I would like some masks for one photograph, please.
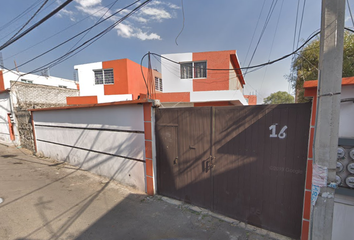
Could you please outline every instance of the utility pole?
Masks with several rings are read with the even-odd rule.
[[[341,91],[342,73],[344,26],[345,0],[322,0],[322,9],[321,26],[320,45],[319,74],[317,106],[318,110],[315,131],[315,147],[314,164],[328,170],[326,185],[320,187],[320,191],[317,201],[313,207],[312,212],[312,229],[310,232],[312,240],[332,239],[333,212],[334,208],[334,195],[335,189],[327,186],[335,181],[337,154]],[[313,180],[319,176],[314,172]]]

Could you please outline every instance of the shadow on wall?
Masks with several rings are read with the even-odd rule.
[[[305,182],[307,148],[310,118],[310,104],[285,105],[250,106],[234,107],[215,107],[214,127],[212,124],[213,108],[177,109],[159,110],[156,117],[157,161],[158,193],[213,210],[250,224],[288,236],[298,238],[301,232],[302,206]],[[284,126],[287,126],[284,139],[279,133]],[[166,136],[175,138],[169,142]],[[173,161],[178,155],[178,162]],[[211,155],[216,158],[211,160]]]

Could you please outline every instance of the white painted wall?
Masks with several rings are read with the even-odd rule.
[[[333,224],[332,235],[332,239],[353,239],[354,233],[353,222],[354,224],[354,194],[351,196],[339,194],[335,195],[334,203]],[[354,190],[350,190],[348,191],[353,191],[354,193]]]
[[[15,72],[11,72],[6,70],[2,70],[3,72],[4,83],[5,89],[10,89],[11,85],[10,81],[20,81],[21,83],[21,79],[34,81],[33,82],[33,84],[40,84],[50,86],[54,86],[58,87],[60,85],[65,86],[72,89],[77,89],[77,87],[75,81],[56,77],[51,76],[47,77],[42,76],[33,74],[28,74],[24,76],[19,78],[17,74],[15,74]],[[18,74],[26,74],[21,72],[20,72]]]
[[[344,102],[340,104],[340,116],[339,133],[339,137],[342,138],[354,138],[354,124],[353,126],[354,118],[354,103],[352,102]],[[348,85],[346,86],[342,86],[342,90],[341,99],[348,98],[354,98],[354,85]]]
[[[0,93],[0,141],[1,143],[10,144],[11,142],[10,138],[8,121],[7,117],[7,113],[11,113],[10,112],[9,93],[5,92],[4,93]]]
[[[180,67],[177,63],[173,63],[163,58],[161,58],[161,70],[163,85],[163,91],[166,92],[192,92],[193,90],[193,79],[180,79]],[[162,56],[175,61],[176,62],[191,62],[193,59],[192,53],[182,53],[180,54],[168,54],[162,55]]]
[[[145,191],[145,163],[140,161],[132,160],[127,158],[132,158],[144,161],[145,147],[144,142],[143,105],[122,105],[120,106],[113,106],[89,108],[81,108],[65,110],[41,111],[33,112],[35,127],[35,131],[37,142],[37,151],[42,153],[46,156],[60,161],[64,161],[97,174],[112,178],[122,184],[133,187],[141,191]],[[84,150],[86,149],[117,155],[121,156],[120,157]],[[75,129],[72,127],[91,128],[91,130],[85,129]],[[142,131],[140,133],[132,132],[126,132],[123,130],[138,131]],[[102,129],[120,130],[122,131],[106,131]],[[50,125],[48,126],[40,126],[38,125]]]
[[[8,92],[2,92],[4,93],[0,93],[0,143],[3,143],[9,145],[20,145],[20,139],[18,130],[17,125],[16,117],[14,116],[15,123],[14,121],[13,126],[13,127],[15,139],[14,141],[11,141],[9,129],[8,119],[8,115],[7,114],[12,112],[10,104],[12,100],[17,97],[12,96],[11,100],[10,97],[10,93]]]
[[[237,100],[241,102],[244,105],[248,105],[248,104],[241,91],[239,90],[228,90],[224,91],[209,91],[191,92],[190,95],[190,101],[193,102],[201,102],[220,101],[233,101]]]

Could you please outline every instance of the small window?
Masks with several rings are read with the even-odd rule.
[[[161,79],[157,77],[155,77],[155,90],[160,91],[162,91],[163,87],[162,86],[162,79]]]
[[[193,69],[192,62],[189,63],[184,63],[180,64],[181,75],[181,79],[188,79],[193,78],[192,72],[193,74],[192,67]]]
[[[95,83],[96,85],[101,84],[113,84],[114,82],[113,69],[103,69],[105,70],[99,69],[101,70],[94,70],[95,79]]]
[[[206,78],[206,62],[195,62],[194,65],[194,78]]]
[[[207,65],[206,61],[202,61],[204,62],[197,62],[181,63],[180,65],[181,75],[181,79],[201,78],[206,78],[207,76]]]
[[[28,83],[33,83],[33,80],[23,79],[21,79],[21,82]]]

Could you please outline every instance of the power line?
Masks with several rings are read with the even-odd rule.
[[[53,16],[67,5],[73,1],[74,0],[68,0],[62,4],[39,21],[20,34],[16,37],[10,41],[7,42],[1,46],[0,47],[0,51],[18,40],[27,34],[40,25],[46,21]]]
[[[13,35],[6,43],[10,41],[25,28],[33,19],[46,4],[49,0],[45,0],[38,10],[34,13],[26,23]]]
[[[124,10],[140,1],[141,0],[138,0],[136,1],[121,9],[120,9],[106,18],[100,21],[88,28],[75,35],[74,36],[59,44],[46,51],[27,61],[19,65],[18,67],[21,67],[31,62],[48,53],[54,50],[81,35],[95,27],[100,24],[116,15]],[[62,57],[66,55],[67,54],[71,53],[71,50],[64,55]]]
[[[307,39],[301,46],[294,51],[279,58],[268,62],[251,66],[245,67],[236,68],[226,69],[220,69],[210,68],[206,68],[206,70],[213,71],[228,71],[237,70],[252,69],[261,67],[273,64],[277,62],[287,58],[290,56],[291,56],[297,52],[301,49],[310,41],[320,33],[320,31],[318,31]],[[150,53],[150,54],[158,56],[176,64],[180,64],[180,63],[156,53]],[[354,31],[349,29],[350,31],[354,32]],[[145,54],[144,57],[146,56]]]
[[[303,19],[305,10],[306,0],[304,0],[302,11],[301,19],[300,24],[298,35],[298,39],[296,47],[297,45],[297,48],[300,40],[300,38],[302,27]]]
[[[27,14],[27,12],[31,11],[34,7],[37,7],[35,6],[40,4],[39,3],[43,0],[38,0],[38,1],[34,3],[29,7],[17,16],[13,18],[13,19],[6,23],[1,26],[0,27],[0,31],[1,31],[7,28],[13,24],[15,22]]]
[[[266,20],[261,33],[258,41],[252,55],[248,65],[248,67],[252,64],[251,63],[257,50],[264,33],[271,18],[273,12],[278,1],[279,0],[273,0],[268,13]],[[248,68],[246,68],[246,72],[243,74],[246,76]]]
[[[89,15],[85,17],[71,25],[52,35],[42,40],[37,43],[26,48],[12,55],[5,58],[4,60],[6,60],[24,52],[46,41],[52,38],[73,27],[94,15],[90,14]],[[112,2],[108,4],[99,9],[95,12],[92,14],[99,12],[106,7],[112,4],[114,2]]]
[[[244,60],[244,62],[246,62],[249,52],[250,49],[255,35],[256,31],[258,27],[259,22],[263,11],[264,7],[266,1],[264,0],[261,10],[260,14],[259,14],[255,29],[254,30],[250,43],[250,44],[247,51],[246,56]]]
[[[134,13],[151,1],[152,0],[146,0],[123,17],[107,28],[98,34],[83,43],[79,46],[69,52],[54,60],[28,73],[40,72],[38,71],[40,71],[49,67],[53,67],[70,58],[83,50],[98,40],[110,31],[115,27]],[[137,1],[124,8],[119,10],[120,11],[134,4],[140,0]],[[77,52],[75,51],[80,50]],[[71,56],[69,55],[72,54]]]

